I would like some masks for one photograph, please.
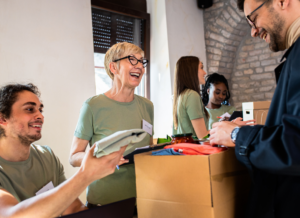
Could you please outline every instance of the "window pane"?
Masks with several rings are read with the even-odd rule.
[[[137,45],[143,49],[144,49],[144,30],[145,20],[123,15],[116,13],[103,10],[96,8],[92,8],[92,21],[93,29],[94,47],[94,51],[100,53],[104,53],[108,50],[110,46],[114,45],[115,43],[122,42],[126,41]]]
[[[107,92],[112,86],[112,81],[110,77],[107,74],[104,68],[104,58],[105,54],[99,53],[94,53],[94,57],[95,73],[96,92],[97,95],[100,94]]]
[[[139,95],[143,97],[145,97],[145,74],[144,74],[142,79],[138,87],[136,87],[135,92],[135,94]]]

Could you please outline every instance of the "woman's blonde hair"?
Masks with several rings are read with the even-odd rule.
[[[104,64],[106,72],[113,81],[114,77],[114,74],[110,71],[109,64],[115,60],[122,58],[131,54],[141,54],[143,58],[144,56],[144,51],[139,47],[138,46],[131,43],[125,42],[121,42],[114,45],[107,51],[105,55]],[[119,62],[117,62],[117,67],[119,70]]]

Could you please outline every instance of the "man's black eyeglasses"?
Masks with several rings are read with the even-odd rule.
[[[250,16],[264,5],[268,0],[267,0],[264,2],[258,7],[248,15],[246,17],[248,22],[251,27],[251,28],[256,29],[257,28],[255,24],[251,19]]]
[[[142,64],[145,69],[146,65],[147,67],[148,61],[149,60],[145,59],[140,60],[133,56],[127,56],[122,58],[112,61],[115,62],[128,58],[129,61],[133,66],[138,64],[138,62],[142,63]]]

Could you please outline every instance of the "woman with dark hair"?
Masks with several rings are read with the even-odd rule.
[[[190,56],[181,57],[177,62],[175,69],[174,90],[173,113],[173,134],[178,134],[191,133],[200,139],[207,135],[210,132],[207,130],[208,126],[208,120],[209,116],[203,104],[200,94],[200,84],[205,84],[205,78],[206,73],[203,69],[203,64],[198,57]]]
[[[224,76],[217,73],[213,73],[213,74],[207,76],[206,82],[203,90],[202,91],[202,96],[203,102],[210,116],[209,121],[209,127],[207,128],[211,129],[212,128],[212,124],[219,121],[219,117],[225,113],[227,112],[231,114],[237,109],[233,106],[229,106],[230,93],[227,79]],[[224,119],[227,120],[229,119]]]

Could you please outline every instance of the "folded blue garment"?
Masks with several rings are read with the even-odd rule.
[[[176,152],[172,149],[174,148],[168,148],[170,149],[165,149],[157,151],[154,151],[153,150],[152,155],[156,156],[171,155],[184,155],[178,152]]]

